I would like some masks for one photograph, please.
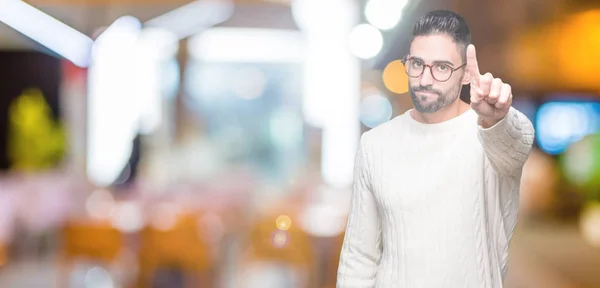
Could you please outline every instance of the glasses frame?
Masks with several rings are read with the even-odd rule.
[[[466,63],[463,64],[455,68],[449,67],[451,71],[447,79],[443,80],[438,79],[435,77],[432,69],[434,64],[427,64],[423,63],[423,68],[420,74],[416,76],[411,76],[408,72],[406,66],[406,62],[414,58],[409,54],[407,54],[401,61],[405,68],[405,72],[409,77],[414,78],[418,78],[422,76],[425,71],[426,68],[429,68],[432,78],[439,82],[445,82],[449,80],[452,76],[454,72],[465,67]]]

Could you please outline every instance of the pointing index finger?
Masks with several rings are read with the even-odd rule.
[[[481,75],[479,69],[477,60],[475,46],[471,44],[470,43],[467,47],[466,55],[467,61],[467,68],[469,71],[472,83],[478,84],[479,79]]]

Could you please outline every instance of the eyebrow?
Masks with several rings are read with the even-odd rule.
[[[454,63],[451,62],[446,60],[436,60],[432,62],[434,63],[432,64],[444,64],[450,66],[455,66]],[[421,58],[415,56],[411,56],[408,58],[413,59],[423,62],[424,63],[426,62]]]

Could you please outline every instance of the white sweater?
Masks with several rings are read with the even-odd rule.
[[[448,121],[437,124],[425,124],[415,121],[407,112],[362,135],[356,159],[352,202],[338,271],[337,288],[400,288],[404,287],[425,288],[502,288],[507,269],[509,245],[517,219],[520,180],[522,168],[529,155],[534,137],[534,129],[528,118],[512,107],[504,119],[489,129],[479,127],[477,114],[472,110]]]

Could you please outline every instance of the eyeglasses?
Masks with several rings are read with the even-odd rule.
[[[449,65],[445,63],[434,63],[430,65],[424,63],[422,60],[410,57],[410,55],[407,55],[402,62],[404,64],[406,72],[409,77],[416,78],[420,77],[424,72],[426,67],[429,68],[432,76],[436,81],[443,82],[449,80],[454,72],[466,66],[466,63],[456,68],[454,68]]]

